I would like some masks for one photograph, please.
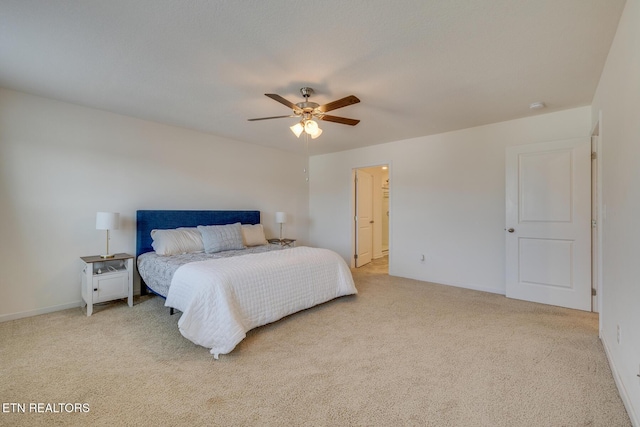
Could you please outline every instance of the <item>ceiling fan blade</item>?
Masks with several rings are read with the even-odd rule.
[[[330,111],[350,105],[352,105],[361,102],[355,95],[351,95],[346,97],[329,103],[318,107],[318,110],[322,112],[326,112]]]
[[[276,94],[264,94],[268,97],[292,109],[292,110],[296,110],[300,108],[295,105],[295,104]]]
[[[341,117],[324,114],[325,115],[319,116],[318,115],[318,119],[322,120],[327,121],[343,124],[354,126],[358,124],[360,120]]]
[[[256,121],[272,119],[283,118],[298,117],[294,115],[283,115],[281,116],[274,116],[270,117],[256,118],[248,119],[248,121]]]

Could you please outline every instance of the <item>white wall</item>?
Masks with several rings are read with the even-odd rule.
[[[390,274],[399,276],[499,293],[505,293],[505,246],[504,241],[505,203],[505,146],[516,145],[589,136],[591,128],[590,107],[574,109],[432,136],[422,137],[325,155],[313,156],[310,160],[310,207],[311,217],[310,240],[312,244],[333,249],[350,262],[352,252],[351,229],[352,205],[350,180],[352,168],[381,164],[390,164]],[[427,257],[425,262],[419,261],[422,253]]]
[[[601,320],[602,326],[601,337],[606,349],[620,391],[634,425],[640,426],[640,366],[640,227],[637,222],[640,215],[640,0],[628,0],[614,40],[592,104],[592,113],[594,127],[601,113],[603,119],[599,124],[601,142],[602,190],[603,203],[606,207],[606,217],[601,219],[603,238],[602,305]],[[618,324],[621,330],[621,339],[619,344],[616,337]]]
[[[305,157],[185,129],[151,122],[7,90],[0,90],[0,321],[80,305],[80,256],[103,253],[105,246],[105,232],[95,230],[96,211],[115,211],[121,213],[121,229],[112,232],[111,251],[135,253],[135,211],[139,209],[254,209],[262,211],[262,221],[267,231],[267,238],[278,234],[274,218],[275,211],[286,211],[289,219],[286,225],[287,236],[295,237],[303,244],[307,238],[308,212],[308,188],[302,171],[307,163]]]

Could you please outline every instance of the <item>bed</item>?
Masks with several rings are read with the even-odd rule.
[[[278,320],[289,315],[339,297],[357,293],[349,268],[341,256],[327,249],[304,247],[285,248],[267,243],[263,233],[259,239],[254,231],[260,229],[260,211],[191,211],[137,210],[137,263],[142,281],[142,287],[166,299],[165,306],[182,311],[178,324],[181,334],[193,342],[209,349],[216,359],[221,355],[231,352],[249,330]],[[165,252],[158,236],[170,233],[190,233],[189,238],[197,234],[194,229],[199,231],[206,251],[183,253]],[[237,233],[238,227],[242,227],[242,248],[235,243],[227,245],[226,232]],[[222,241],[223,251],[216,246]],[[153,229],[155,233],[155,239],[151,237]],[[210,237],[212,230],[215,238]]]

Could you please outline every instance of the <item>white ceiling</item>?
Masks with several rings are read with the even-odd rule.
[[[136,117],[190,128],[242,141],[305,153],[304,142],[287,129],[297,121],[291,118],[249,122],[248,118],[285,115],[291,111],[263,94],[276,93],[295,103],[303,100],[298,89],[310,85],[317,93],[311,100],[322,104],[353,94],[362,101],[329,114],[362,120],[356,127],[321,121],[322,137],[308,142],[310,154],[325,153],[465,128],[590,104],[624,5],[624,0],[243,0],[0,0],[0,86]],[[547,109],[533,111],[527,106],[534,101],[545,101]]]

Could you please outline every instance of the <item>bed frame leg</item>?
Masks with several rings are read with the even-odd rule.
[[[175,313],[174,309],[172,306],[170,309],[170,315],[174,315]]]

